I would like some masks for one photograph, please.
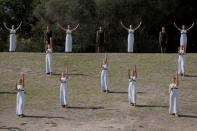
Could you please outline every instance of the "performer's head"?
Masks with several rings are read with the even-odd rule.
[[[102,27],[100,25],[99,30],[102,30]]]
[[[50,31],[50,27],[51,26],[47,25],[47,31]]]
[[[176,76],[173,76],[172,81],[172,83],[176,83],[176,78],[177,80]]]
[[[13,24],[12,27],[13,30],[15,28]]]
[[[162,26],[162,32],[165,32],[165,28],[166,27]]]
[[[185,25],[182,25],[182,29],[185,30]]]
[[[130,25],[130,29],[133,29],[133,25]]]
[[[70,29],[70,25],[68,25],[67,28]]]
[[[21,78],[19,79],[19,83],[21,86],[23,82]]]

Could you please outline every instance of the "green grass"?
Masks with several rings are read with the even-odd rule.
[[[128,87],[128,78],[127,73],[128,69],[133,67],[134,64],[137,64],[138,74],[137,85],[138,95],[137,104],[142,105],[149,105],[168,106],[168,89],[171,77],[177,71],[177,64],[178,54],[137,54],[117,53],[108,54],[109,58],[109,67],[110,87],[113,92],[124,92],[122,93],[111,93],[109,94],[101,93],[100,86],[100,62],[104,55],[105,54],[74,54],[54,53],[54,73],[57,75],[47,76],[45,73],[45,53],[0,53],[0,107],[1,115],[15,108],[15,101],[16,97],[15,92],[15,84],[18,80],[21,71],[25,72],[25,88],[26,94],[25,111],[27,112],[32,109],[37,110],[50,111],[59,109],[59,75],[67,66],[70,74],[68,83],[69,93],[69,106],[96,107],[104,107],[104,111],[98,112],[82,110],[75,112],[78,118],[78,121],[89,121],[89,119],[101,120],[111,118],[123,120],[128,117],[131,117],[131,120],[135,118],[143,123],[146,123],[147,130],[154,130],[147,123],[147,118],[154,117],[150,123],[153,123],[162,117],[166,118],[168,115],[168,108],[155,107],[139,108],[133,109],[131,111],[127,101],[127,94],[126,94]],[[196,110],[197,106],[197,91],[196,87],[197,83],[197,54],[187,54],[186,59],[186,74],[192,76],[181,79],[180,86],[180,111],[183,113],[188,113],[197,114]],[[159,130],[165,130],[170,128],[168,127],[163,127],[159,128],[157,124],[155,128]],[[182,126],[180,123],[184,121],[184,119],[175,124]],[[129,124],[124,128],[130,127]],[[168,123],[164,120],[160,121]]]

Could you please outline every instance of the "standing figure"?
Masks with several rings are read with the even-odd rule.
[[[130,28],[127,28],[122,22],[121,20],[121,23],[120,23],[123,28],[128,31],[128,50],[126,51],[131,52],[135,51],[134,50],[134,33],[141,25],[141,21],[140,24],[135,28],[134,29],[132,25],[130,25]]]
[[[179,54],[178,61],[178,74],[182,76],[184,76],[185,70],[184,71],[185,65],[185,51],[184,46],[180,46],[182,47],[178,48],[178,56]]]
[[[53,65],[52,67],[53,60],[52,51],[53,53],[52,45],[50,44],[48,44],[46,50],[46,74],[48,74],[52,75],[53,71]]]
[[[22,73],[21,79],[20,77],[18,84],[17,82],[16,85],[17,96],[16,101],[16,115],[20,116],[18,117],[23,117],[24,115],[24,103],[25,99],[24,96],[25,98],[24,91],[24,85],[25,87],[24,83],[25,79],[24,81],[24,73]]]
[[[10,33],[10,43],[9,50],[10,52],[14,52],[16,49],[16,34],[17,30],[21,27],[22,21],[21,21],[20,25],[15,29],[14,25],[13,24],[11,29],[7,27],[6,23],[5,22],[3,23],[5,27]]]
[[[71,29],[69,24],[67,29],[66,29],[58,23],[59,24],[57,24],[59,28],[66,32],[65,48],[65,52],[72,52],[72,32],[76,30],[79,26],[79,23],[75,28]]]
[[[101,26],[100,25],[99,30],[96,31],[96,46],[97,50],[96,48],[97,52],[104,52],[105,50],[104,46],[105,40],[105,33]]]
[[[177,26],[175,22],[174,21],[174,25],[176,29],[180,31],[181,34],[180,39],[180,46],[184,46],[185,50],[186,53],[187,45],[187,32],[191,29],[192,29],[194,25],[194,21],[192,24],[189,28],[186,29],[184,24],[183,26],[182,24],[182,29],[181,29]]]
[[[135,107],[136,105],[136,85],[137,71],[136,64],[134,68],[131,72],[130,68],[128,72],[129,81],[128,94],[128,98],[129,104],[130,104]]]
[[[179,103],[178,99],[179,93],[178,91],[179,87],[179,77],[178,72],[175,74],[177,75],[172,78],[172,82],[169,87],[170,100],[169,103],[169,114],[172,115],[178,116],[179,108]]]
[[[110,89],[109,88],[109,82],[108,78],[109,80],[108,75],[108,61],[107,56],[105,53],[105,57],[102,61],[101,66],[101,90],[104,92],[109,93]]]
[[[44,40],[45,44],[45,49],[46,49],[48,44],[52,45],[52,32],[49,25],[48,24],[46,32],[44,34],[44,38],[45,42]]]
[[[68,70],[67,67],[65,72],[62,72],[61,76],[60,77],[60,83],[61,81],[60,90],[60,103],[63,108],[68,106]]]
[[[162,29],[159,33],[159,42],[161,50],[161,53],[166,53],[166,49],[168,40],[168,35],[166,31],[164,26],[162,26]]]

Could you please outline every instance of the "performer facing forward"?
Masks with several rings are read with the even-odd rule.
[[[184,46],[185,50],[186,53],[187,45],[187,32],[193,28],[194,24],[194,23],[193,21],[192,25],[188,28],[186,30],[185,25],[184,26],[183,24],[181,29],[177,26],[175,22],[174,21],[174,25],[176,29],[180,31],[181,34],[180,39],[180,46]]]
[[[58,23],[59,24],[57,24],[59,28],[66,32],[65,48],[65,52],[72,52],[72,32],[77,30],[78,26],[79,28],[79,23],[75,28],[71,29],[69,24],[67,28],[68,29],[66,29]]]
[[[5,22],[3,23],[5,27],[10,33],[10,43],[9,50],[10,52],[14,52],[16,49],[16,34],[17,30],[21,27],[22,22],[22,20],[17,28],[13,27],[15,26],[13,24],[11,29],[7,27],[6,23]]]
[[[128,71],[129,84],[128,91],[128,98],[129,104],[130,104],[135,107],[136,105],[136,83],[137,75],[137,71],[136,64],[131,72],[130,68]]]
[[[179,91],[179,76],[177,71],[176,76],[173,76],[172,81],[172,82],[169,87],[170,100],[169,103],[169,113],[170,115],[174,115],[178,117],[179,107],[179,103],[178,98],[179,94],[178,89]]]
[[[108,75],[108,61],[107,54],[105,54],[105,58],[102,60],[101,65],[101,88],[103,92],[109,93],[110,89],[109,88],[109,82],[108,78],[109,80]]]
[[[52,55],[53,49],[51,44],[49,44],[47,45],[46,54],[46,74],[48,74],[52,75],[53,71],[53,64],[52,66],[53,60]]]
[[[105,33],[101,26],[100,25],[99,30],[96,31],[96,48],[97,52],[104,52],[105,50],[104,46],[105,40]]]
[[[48,44],[52,45],[52,32],[49,25],[47,25],[47,29],[44,35],[44,38],[45,42],[44,40],[45,44],[45,49],[46,49]]]
[[[180,46],[182,47],[178,48],[178,56],[179,54],[178,61],[178,74],[182,76],[184,76],[185,71],[184,67],[185,69],[185,51],[184,46]]]
[[[168,40],[168,35],[166,31],[164,26],[162,26],[162,28],[160,32],[159,33],[159,42],[161,50],[161,53],[166,53],[166,49]]]
[[[60,84],[61,82],[60,89],[60,103],[63,108],[68,106],[68,70],[67,67],[65,72],[62,72],[61,76],[60,77]]]
[[[122,21],[120,22],[122,23],[120,23],[123,28],[128,31],[128,52],[133,52],[134,48],[134,33],[141,25],[141,21],[140,24],[135,28],[134,29],[132,25],[131,24],[129,28],[128,28],[124,25]]]
[[[24,88],[25,84],[24,80],[25,82],[24,73],[22,73],[21,76],[21,78],[20,78],[18,83],[16,83],[17,99],[16,97],[16,115],[20,116],[18,117],[23,117],[24,115],[24,98],[25,100],[24,96],[25,98],[24,92]]]

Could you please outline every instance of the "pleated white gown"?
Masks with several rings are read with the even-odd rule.
[[[9,37],[10,41],[9,51],[12,52],[16,50],[16,30],[11,29],[10,32],[10,39]]]
[[[128,36],[128,52],[133,52],[134,44],[134,30],[129,29]]]
[[[173,84],[170,84],[169,89],[170,96],[169,107],[169,114],[176,113],[180,112],[179,111],[178,94],[179,96],[177,85],[175,83],[171,83]]]
[[[52,54],[52,50],[51,49],[47,49],[46,54],[46,73],[52,73],[53,71],[52,60],[53,62]]]
[[[184,74],[185,72],[185,55],[184,50],[180,49],[179,53],[178,62],[178,73],[180,74]]]
[[[110,90],[109,85],[108,78],[109,80],[108,75],[108,69],[107,64],[103,64],[105,65],[102,65],[101,78],[101,87],[102,91],[107,91],[108,90],[109,91]]]
[[[128,98],[129,104],[136,104],[136,77],[134,76],[130,76],[129,82],[128,93]]]
[[[65,52],[72,52],[72,31],[68,30],[67,29],[66,35],[65,48]]]
[[[24,90],[23,85],[17,85],[17,91],[16,106],[16,115],[20,115],[24,114],[24,100],[25,102]]]
[[[180,46],[187,46],[187,31],[185,30],[181,30],[180,42]]]
[[[60,92],[60,104],[63,105],[68,105],[68,88],[67,85],[68,87],[67,83],[67,79],[64,77],[61,78]]]

